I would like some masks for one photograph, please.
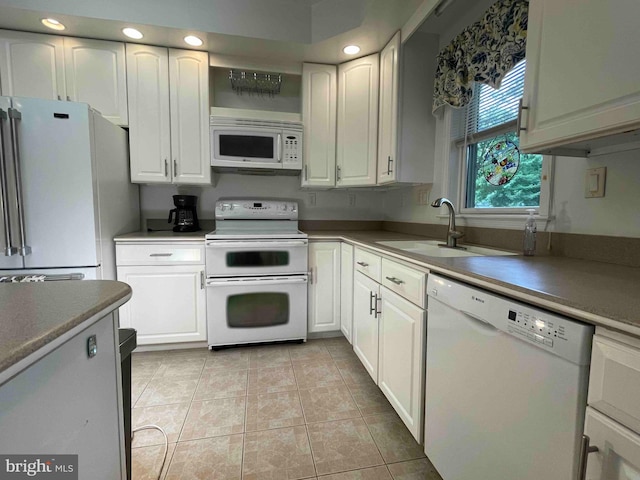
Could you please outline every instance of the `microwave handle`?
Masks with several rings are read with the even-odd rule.
[[[278,132],[277,137],[277,160],[280,164],[282,161],[282,134]]]

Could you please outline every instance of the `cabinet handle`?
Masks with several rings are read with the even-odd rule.
[[[590,437],[586,435],[582,435],[581,446],[579,454],[579,459],[578,480],[586,480],[587,463],[589,453],[594,453],[599,451],[598,446],[590,446]]]
[[[66,96],[67,101],[71,101],[71,99],[69,95]]]
[[[369,264],[361,261],[357,262],[355,262],[359,265],[366,268],[367,266],[368,268]]]
[[[388,166],[387,175],[390,175],[392,172],[391,165],[393,161],[394,160],[390,157],[392,156],[388,156]]]
[[[59,100],[61,100],[61,96],[59,95],[57,95],[57,100],[61,101]]]
[[[338,165],[336,165],[336,182],[342,181],[341,180],[341,167]]]
[[[378,310],[378,301],[381,301],[383,297],[376,295],[375,300],[375,313],[374,317],[377,318],[381,315],[382,311]]]
[[[174,159],[173,162],[173,177],[176,178],[178,173],[177,159]]]
[[[518,134],[522,131],[527,131],[527,127],[522,127],[522,114],[523,110],[527,110],[530,108],[528,107],[523,105],[523,101],[522,97],[519,101],[518,110],[517,122],[516,127],[516,131]]]
[[[318,267],[311,267],[310,271],[309,272],[309,282],[310,284],[314,284],[317,279],[317,269],[315,274],[313,269]]]
[[[168,175],[168,161],[165,157],[164,162],[164,174],[166,178]]]
[[[200,272],[200,277],[201,287],[199,288],[204,289],[205,287],[205,274],[204,270]]]
[[[154,253],[150,254],[150,257],[169,257],[173,255],[173,253]]]
[[[305,163],[304,168],[304,180],[307,181],[308,179],[308,167]]]
[[[374,314],[375,310],[376,312],[376,307],[373,302],[375,297],[376,299],[376,305],[377,303],[377,295],[372,292],[370,292],[370,296],[369,315]]]
[[[388,277],[387,275],[386,279],[397,285],[401,285],[401,284],[405,283],[405,282],[395,277]]]

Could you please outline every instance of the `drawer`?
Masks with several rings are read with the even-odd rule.
[[[184,265],[205,263],[204,249],[204,245],[189,244],[153,243],[155,244],[116,245],[116,263],[118,266],[131,265],[170,265],[175,264]]]
[[[640,433],[640,349],[597,335],[594,336],[590,377],[588,400],[589,405],[616,420],[637,433]]]
[[[380,284],[381,272],[381,257],[362,249],[356,247],[354,255],[354,266],[356,270],[371,278]]]
[[[381,284],[420,307],[425,308],[426,300],[426,273],[414,269],[384,258],[381,267]]]

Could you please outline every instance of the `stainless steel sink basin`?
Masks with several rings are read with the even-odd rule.
[[[474,246],[464,246],[466,249],[450,248],[438,246],[443,242],[435,240],[426,240],[424,241],[385,241],[375,242],[381,245],[390,247],[417,254],[433,257],[457,257],[480,256],[501,256],[516,255],[515,253],[507,252],[500,250]]]

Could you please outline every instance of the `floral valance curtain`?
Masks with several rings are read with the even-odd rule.
[[[466,106],[471,100],[473,93],[473,82],[485,83],[495,88],[499,88],[501,80],[511,68],[525,58],[528,12],[528,0],[501,0],[489,8],[480,20],[466,28],[447,46],[441,50],[438,56],[434,90],[433,111],[435,113],[446,104],[458,108]]]

